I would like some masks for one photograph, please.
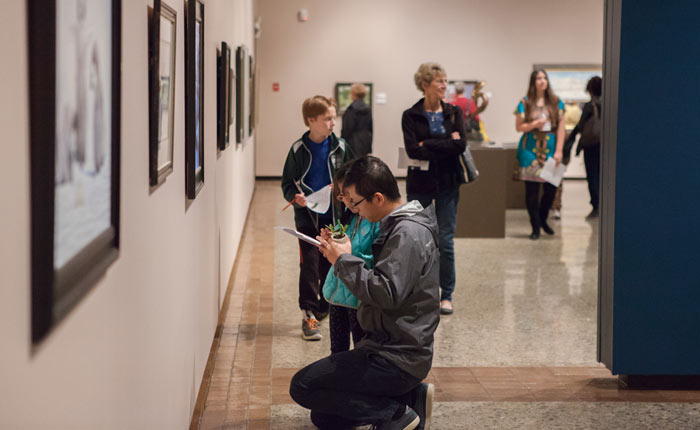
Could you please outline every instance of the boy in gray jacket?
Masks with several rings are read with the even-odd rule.
[[[367,336],[352,350],[336,354],[313,363],[301,370],[293,377],[290,388],[291,397],[303,407],[310,409],[312,422],[321,429],[339,429],[366,424],[376,424],[387,430],[428,429],[431,412],[433,386],[420,382],[427,376],[432,364],[434,335],[439,322],[439,255],[437,247],[437,227],[433,206],[424,209],[417,201],[403,203],[396,181],[386,164],[376,157],[366,156],[353,161],[346,175],[343,192],[347,204],[355,208],[361,216],[372,222],[380,222],[380,233],[373,246],[375,266],[369,270],[362,259],[352,255],[351,243],[328,242],[319,237],[321,253],[333,264],[336,275],[359,300],[358,319]]]

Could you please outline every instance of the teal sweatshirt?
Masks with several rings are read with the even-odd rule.
[[[362,258],[365,262],[366,267],[371,269],[373,267],[374,259],[372,252],[372,245],[379,233],[379,222],[373,223],[355,214],[351,219],[345,234],[351,239],[352,247],[352,255]],[[358,305],[358,300],[335,275],[334,269],[332,266],[329,271],[323,287],[323,294],[327,301],[332,305],[342,306],[357,309]],[[357,225],[359,220],[359,228]]]

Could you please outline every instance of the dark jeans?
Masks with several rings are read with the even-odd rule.
[[[423,207],[427,207],[435,201],[435,207],[439,232],[440,272],[441,300],[452,300],[452,294],[454,290],[456,281],[454,257],[454,236],[456,225],[456,221],[459,198],[459,186],[446,190],[440,191],[435,195],[409,194],[407,197],[408,201],[418,200]]]
[[[597,147],[583,149],[584,161],[586,171],[589,193],[591,198],[590,202],[594,210],[598,210],[599,206],[600,180],[600,146],[595,146]]]
[[[350,349],[350,334],[355,345],[366,335],[357,321],[357,310],[351,308],[335,305],[330,305],[330,332],[331,354],[347,351]]]
[[[300,309],[315,312],[327,312],[330,306],[321,293],[321,289],[331,265],[329,261],[320,254],[317,247],[299,239],[300,253],[299,297],[299,305]],[[316,237],[320,232],[313,227],[309,228],[301,228],[297,227],[297,230],[311,237]]]
[[[541,225],[546,224],[548,214],[554,200],[557,189],[558,188],[549,183],[542,183],[531,181],[524,181],[526,189],[526,205],[528,212],[533,233],[539,233]],[[540,202],[539,196],[540,186],[543,186],[543,194]]]
[[[290,396],[301,406],[311,410],[311,420],[318,428],[338,430],[360,425],[373,424],[389,421],[402,405],[413,404],[415,393],[411,392],[422,382],[368,349],[359,347],[352,350],[335,354],[310,364],[295,374],[290,385]]]

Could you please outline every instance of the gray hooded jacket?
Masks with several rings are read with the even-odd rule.
[[[336,275],[360,301],[357,318],[367,335],[357,346],[373,350],[403,370],[420,379],[426,377],[432,365],[434,334],[439,322],[439,259],[437,229],[434,206],[423,209],[419,202],[413,201],[399,207],[381,221],[379,235],[373,245],[375,264],[374,269],[367,269],[361,258],[348,254],[341,255],[334,265]]]

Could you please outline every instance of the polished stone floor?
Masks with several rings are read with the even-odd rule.
[[[561,220],[549,221],[557,233],[552,237],[544,235],[538,242],[529,240],[529,225],[525,210],[508,210],[505,239],[456,239],[457,285],[454,297],[455,314],[442,318],[436,337],[434,364],[428,380],[436,384],[436,403],[432,429],[511,429],[626,428],[683,429],[700,428],[700,393],[692,391],[627,390],[619,385],[617,379],[596,362],[596,333],[598,222],[583,219],[590,209],[585,181],[566,181]],[[284,205],[278,181],[258,181],[221,319],[193,419],[193,429],[313,429],[306,411],[292,402],[288,394],[289,380],[296,370],[329,353],[327,320],[321,323],[324,337],[320,342],[303,342],[300,337],[301,316],[297,305],[298,245],[291,236],[271,228],[276,225],[293,226],[293,212],[281,210]]]

